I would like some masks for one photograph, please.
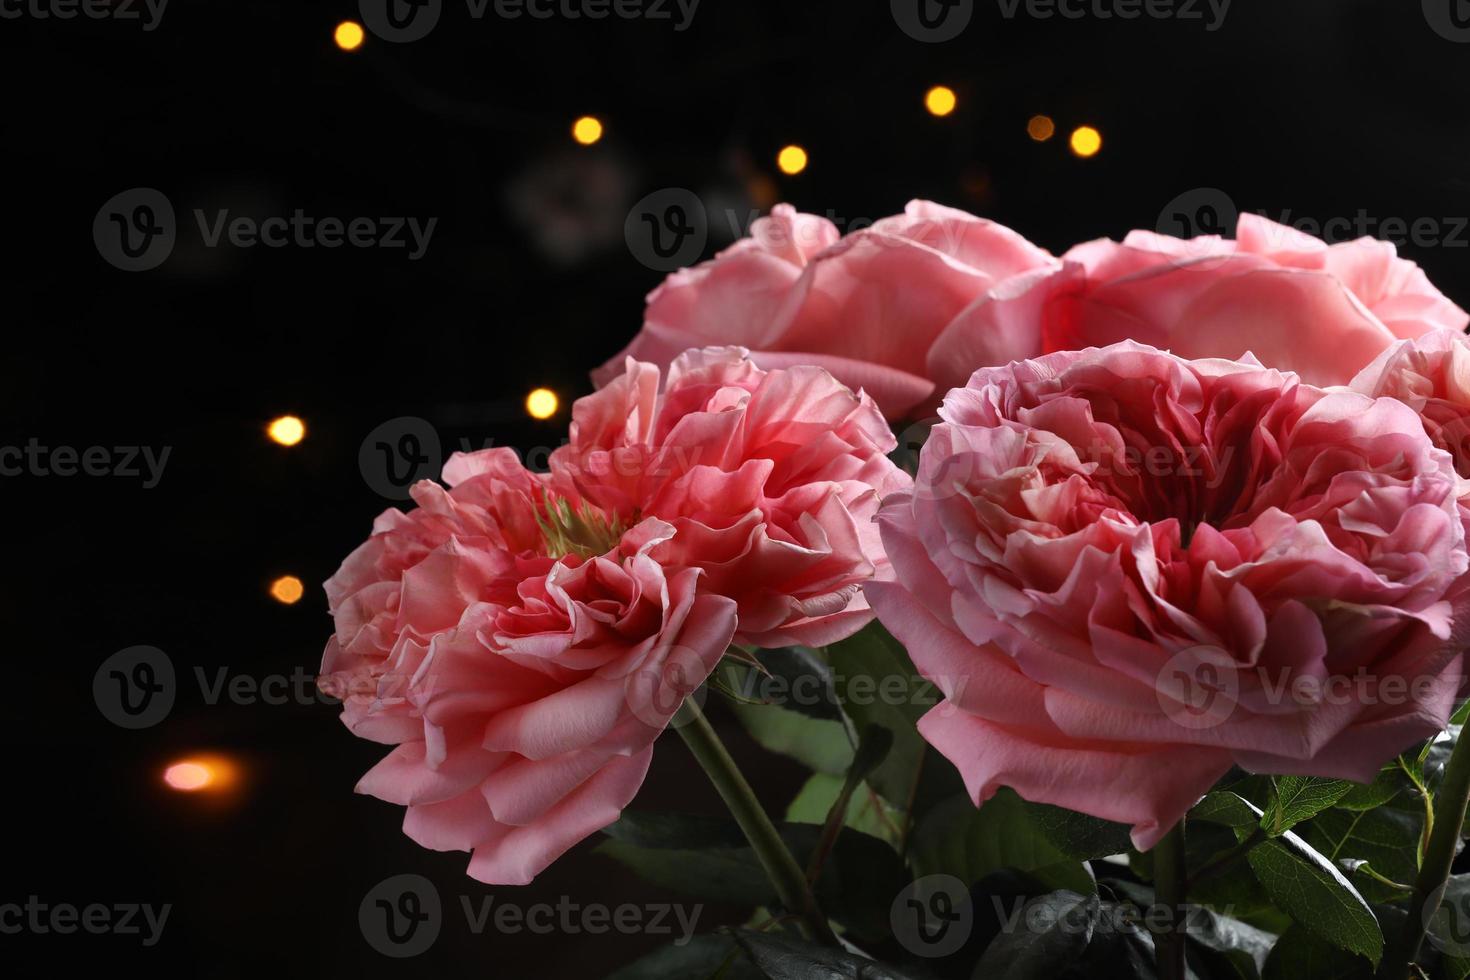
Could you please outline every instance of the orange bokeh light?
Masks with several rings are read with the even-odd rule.
[[[234,762],[221,755],[209,754],[192,756],[174,761],[165,767],[162,778],[167,787],[178,792],[191,793],[217,793],[230,789],[238,781],[238,768]]]

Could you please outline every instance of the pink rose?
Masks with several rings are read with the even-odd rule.
[[[1387,349],[1353,380],[1352,388],[1372,397],[1391,397],[1406,403],[1418,412],[1433,443],[1450,453],[1460,477],[1470,477],[1470,338],[1461,333],[1434,331],[1414,341],[1402,341]]]
[[[390,743],[415,726],[402,720],[403,711],[383,711],[384,703],[406,709],[407,676],[384,674],[390,657],[405,635],[424,642],[457,625],[466,607],[489,592],[511,590],[521,574],[520,560],[544,553],[536,514],[543,482],[524,469],[511,449],[495,449],[472,454],[455,454],[443,469],[450,490],[425,480],[410,490],[418,508],[408,513],[390,508],[375,521],[372,537],[351,554],[324,586],[336,628],[323,656],[321,689],[344,700],[344,722],[360,736]]]
[[[971,370],[1057,351],[1107,345],[1129,339],[1163,348],[1188,358],[1256,356],[1265,365],[1298,373],[1307,382],[1321,385],[1344,384],[1393,342],[1434,332],[1464,330],[1470,316],[1441,294],[1414,263],[1398,258],[1393,244],[1365,238],[1331,247],[1311,236],[1248,213],[1240,218],[1236,241],[1209,236],[1186,240],[1135,230],[1121,244],[1101,239],[1067,251],[1055,273],[1005,282],[951,325],[931,353],[935,380],[961,385]]]
[[[1135,343],[1123,343],[980,371],[949,395],[923,454],[915,491],[888,499],[879,518],[898,580],[866,587],[878,615],[947,697],[919,723],[923,735],[957,765],[977,803],[1005,784],[1027,798],[1130,824],[1136,846],[1149,848],[1235,764],[1254,771],[1371,780],[1386,759],[1445,725],[1460,681],[1467,611],[1454,601],[1470,563],[1456,504],[1457,482],[1448,455],[1432,446],[1415,414],[1397,401],[1308,386],[1289,373],[1223,360],[1190,361]]]
[[[1055,267],[1054,258],[1003,226],[934,204],[915,200],[900,214],[841,238],[832,222],[780,205],[752,226],[751,235],[703,265],[673,273],[649,298],[643,329],[626,349],[593,374],[599,387],[622,374],[625,356],[667,367],[684,349],[714,344],[736,344],[749,348],[757,364],[768,369],[807,364],[823,366],[846,385],[869,392],[889,418],[902,418],[935,394],[930,350],[955,318],[999,283],[1020,273]]]
[[[655,741],[681,703],[711,672],[729,645],[736,622],[732,600],[698,592],[695,568],[668,573],[646,553],[674,532],[667,525],[651,520],[626,537],[643,541],[637,554],[540,559],[526,564],[512,594],[472,603],[455,626],[425,642],[407,634],[396,648],[388,672],[413,678],[406,695],[417,730],[363,777],[357,790],[407,807],[404,832],[426,848],[472,851],[468,874],[492,884],[525,884],[578,841],[615,821],[643,783]]]
[[[553,484],[628,524],[649,515],[672,524],[677,534],[651,554],[666,567],[699,567],[705,574],[701,588],[739,601],[739,642],[765,646],[829,644],[856,631],[873,618],[859,587],[870,578],[887,574],[888,565],[874,519],[882,496],[908,488],[912,481],[885,456],[897,443],[872,399],[847,388],[818,366],[763,371],[738,347],[687,351],[674,360],[661,391],[658,367],[628,359],[622,374],[574,406],[570,443],[552,455]]]
[[[337,629],[324,654],[321,688],[344,699],[343,719],[357,735],[397,747],[361,780],[357,790],[408,807],[404,832],[427,848],[473,851],[469,874],[492,884],[525,884],[574,843],[614,821],[642,784],[654,742],[681,703],[713,670],[735,634],[735,602],[700,590],[698,568],[666,570],[647,555],[675,533],[670,525],[650,518],[627,530],[578,499],[549,496],[544,482],[523,469],[509,449],[455,455],[444,469],[449,491],[425,480],[412,490],[418,510],[384,512],[368,542],[355,551],[326,586]]]
[[[552,456],[552,473],[542,478],[525,471],[509,449],[454,456],[443,471],[449,490],[425,481],[413,489],[416,511],[389,510],[326,586],[337,629],[323,657],[322,689],[344,698],[343,720],[360,736],[397,747],[360,782],[359,790],[408,807],[404,831],[428,848],[472,850],[470,875],[491,883],[525,883],[578,840],[614,821],[642,784],[654,741],[683,700],[706,679],[737,634],[751,643],[826,642],[852,633],[873,617],[859,589],[868,578],[889,571],[875,524],[880,494],[905,489],[911,481],[883,455],[895,442],[875,405],[815,367],[763,372],[737,349],[710,349],[678,357],[662,393],[658,368],[629,361],[626,375],[573,407],[572,442]]]

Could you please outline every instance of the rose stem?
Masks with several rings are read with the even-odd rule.
[[[1185,822],[1183,818],[1157,843],[1152,853],[1156,902],[1170,910],[1170,921],[1167,927],[1154,932],[1156,963],[1160,980],[1183,980],[1186,976],[1185,958],[1184,903],[1186,897]]]
[[[1414,885],[1407,916],[1397,941],[1387,950],[1377,975],[1382,980],[1406,980],[1424,937],[1429,919],[1437,909],[1437,904],[1450,873],[1470,797],[1470,738],[1462,737],[1457,740],[1447,765],[1434,810],[1433,829]],[[1436,908],[1426,908],[1432,899],[1436,904]]]
[[[830,945],[838,944],[829,924],[818,908],[803,871],[787,848],[747,782],[699,706],[690,697],[681,708],[687,720],[676,727],[721,796],[747,838],[772,884],[781,903],[790,911],[802,915],[810,936]]]

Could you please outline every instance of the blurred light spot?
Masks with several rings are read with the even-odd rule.
[[[342,51],[354,51],[362,45],[365,39],[364,28],[355,21],[342,21],[336,28],[334,34],[335,43]]]
[[[181,791],[197,791],[208,787],[214,782],[215,776],[213,769],[203,762],[186,761],[169,765],[164,774],[164,780],[171,788]]]
[[[748,179],[746,185],[747,193],[753,205],[760,210],[767,210],[780,201],[780,193],[776,183],[771,177],[765,174],[755,174]]]
[[[930,113],[937,117],[947,116],[953,112],[957,104],[957,95],[952,89],[945,86],[936,86],[928,90],[925,96],[925,106]]]
[[[525,404],[528,414],[539,420],[549,419],[557,412],[559,405],[559,398],[552,390],[545,388],[537,388],[528,394]]]
[[[1055,133],[1055,125],[1052,119],[1045,115],[1035,115],[1028,120],[1027,131],[1031,139],[1038,142],[1044,142],[1050,139]]]
[[[604,127],[600,120],[592,116],[584,116],[573,122],[572,131],[575,140],[582,145],[593,145],[603,137]]]
[[[272,598],[281,603],[287,605],[295,604],[303,597],[305,589],[302,582],[297,576],[287,575],[274,580],[269,587],[269,592]]]
[[[163,782],[170,788],[180,792],[221,794],[233,788],[238,780],[238,767],[230,758],[217,754],[200,754],[180,759],[167,765],[163,773]]]
[[[1102,136],[1098,130],[1090,126],[1082,126],[1073,131],[1070,138],[1070,145],[1073,153],[1082,158],[1088,158],[1097,154],[1102,146]]]
[[[270,423],[267,429],[268,436],[275,442],[283,446],[294,446],[300,443],[305,437],[306,429],[304,422],[297,417],[288,415],[277,418]]]
[[[779,170],[788,175],[794,175],[799,174],[807,168],[809,161],[808,153],[804,148],[798,145],[788,145],[780,150],[777,159]]]

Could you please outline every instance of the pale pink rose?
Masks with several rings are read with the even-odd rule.
[[[491,884],[526,884],[574,844],[615,821],[643,783],[655,741],[682,702],[708,675],[726,651],[735,630],[735,603],[697,590],[698,569],[666,571],[647,554],[674,533],[668,525],[650,519],[624,536],[621,547],[638,549],[590,557],[542,558],[523,563],[522,576],[508,595],[487,596],[467,606],[456,625],[423,641],[407,633],[393,652],[387,673],[409,677],[406,713],[379,706],[417,729],[396,739],[397,747],[359,782],[358,791],[407,807],[403,830],[430,849],[472,851],[468,874]]]
[[[843,386],[822,368],[809,366],[763,371],[738,347],[686,351],[674,360],[662,387],[658,367],[628,359],[622,374],[574,406],[570,442],[551,456],[552,484],[627,524],[651,516],[670,523],[677,534],[650,554],[667,567],[698,567],[705,573],[699,588],[739,601],[739,642],[765,646],[829,644],[856,631],[873,617],[859,588],[864,581],[889,572],[874,518],[882,496],[908,488],[911,480],[885,456],[897,443],[872,399]]]
[[[958,767],[977,803],[1007,785],[1025,797],[1132,825],[1135,845],[1149,848],[1235,764],[1252,771],[1371,780],[1387,759],[1446,724],[1460,680],[1468,614],[1459,598],[1470,562],[1456,504],[1457,482],[1449,456],[1431,445],[1415,413],[1397,401],[1302,384],[1295,376],[1248,363],[1186,360],[1142,345],[1126,343],[977,371],[968,386],[950,392],[922,456],[914,493],[888,498],[879,517],[897,580],[866,587],[875,610],[947,698],[919,723],[922,734]]]
[[[1416,409],[1433,443],[1451,454],[1460,477],[1470,477],[1470,338],[1461,333],[1435,331],[1413,341],[1401,341],[1386,350],[1353,380],[1352,387],[1370,396],[1395,398]]]
[[[849,387],[867,390],[889,418],[903,418],[936,394],[929,350],[953,320],[996,285],[1020,273],[1056,266],[1053,257],[1003,226],[930,202],[914,201],[900,214],[843,237],[830,221],[781,205],[752,225],[751,234],[708,262],[673,274],[649,296],[642,330],[626,349],[593,374],[599,387],[621,375],[626,356],[666,367],[687,348],[732,344],[749,348],[756,363],[767,370],[803,364],[821,365]]]
[[[1208,235],[1186,241],[1146,231],[1132,231],[1122,243],[1103,240],[1080,244],[1065,254],[1055,272],[1018,277],[1001,285],[952,324],[930,353],[932,378],[962,385],[971,370],[1049,353],[1135,340],[1190,358],[1255,356],[1267,366],[1296,372],[1307,382],[1321,385],[1344,384],[1392,343],[1440,331],[1463,331],[1470,316],[1440,293],[1414,263],[1397,257],[1393,244],[1366,238],[1330,246],[1311,236],[1255,215],[1241,215],[1235,241]]]

